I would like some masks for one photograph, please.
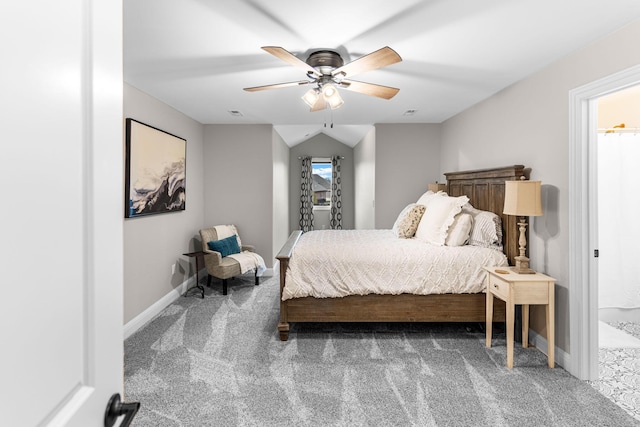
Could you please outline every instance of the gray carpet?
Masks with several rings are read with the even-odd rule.
[[[514,369],[506,369],[504,331],[496,330],[492,349],[484,348],[484,333],[480,324],[294,324],[288,342],[280,342],[276,332],[278,316],[278,278],[270,278],[257,287],[253,286],[253,276],[230,281],[229,295],[222,297],[219,282],[206,289],[205,300],[195,297],[181,298],[125,342],[125,400],[141,402],[141,408],[132,425],[137,426],[455,426],[635,426],[640,424],[585,382],[578,380],[561,368],[548,369],[545,355],[534,349],[515,348]]]

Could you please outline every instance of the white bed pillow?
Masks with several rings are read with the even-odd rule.
[[[418,200],[415,204],[427,206],[428,208],[429,203],[436,197],[447,197],[446,193],[442,191],[438,191],[437,194],[430,190],[429,190],[423,194]]]
[[[401,238],[412,238],[416,231],[419,223],[426,209],[424,205],[419,205],[415,203],[411,203],[404,208],[398,216],[393,226],[392,230],[395,236]]]
[[[471,214],[473,218],[473,225],[470,234],[468,244],[476,246],[494,248],[503,251],[502,238],[502,223],[500,217],[496,214],[492,212],[480,210],[467,203],[462,208],[462,212]]]
[[[461,210],[462,206],[468,202],[468,197],[464,196],[457,197],[439,196],[433,198],[428,201],[428,205],[417,228],[415,235],[416,239],[441,246],[445,244],[448,229],[453,222],[455,217]]]
[[[461,212],[454,217],[454,220],[447,232],[447,236],[445,240],[445,246],[463,246],[468,242],[473,224],[473,217],[467,213]]]

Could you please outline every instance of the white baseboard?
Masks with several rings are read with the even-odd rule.
[[[176,287],[137,316],[125,324],[123,330],[123,339],[126,339],[132,335],[145,325],[172,303],[185,293],[188,289],[195,285],[195,275],[190,277],[180,285]],[[206,278],[206,270],[204,273]]]
[[[546,339],[542,336],[538,334],[533,330],[529,329],[529,340],[530,346],[533,346],[547,356],[548,343]],[[564,368],[566,371],[571,372],[571,359],[568,353],[567,353],[556,346],[554,348],[554,355],[555,363],[560,366]]]
[[[195,285],[195,274],[153,304],[133,319],[126,323],[123,328],[123,339],[126,339],[132,335],[154,318],[168,306],[175,301],[189,289]],[[261,277],[270,277],[274,275],[274,268],[267,268]],[[208,276],[206,270],[200,272],[200,278]]]

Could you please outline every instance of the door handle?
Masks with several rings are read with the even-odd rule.
[[[120,416],[125,415],[125,417],[119,427],[129,427],[131,422],[138,411],[140,407],[140,402],[135,402],[125,403],[121,402],[121,398],[119,393],[115,393],[110,398],[105,412],[104,421],[104,427],[113,427],[116,421]]]

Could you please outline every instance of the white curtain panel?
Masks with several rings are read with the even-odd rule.
[[[599,257],[598,264],[599,276],[598,283],[600,308],[640,308],[640,223],[638,219],[640,211],[640,196],[636,191],[640,177],[637,171],[640,155],[640,134],[628,133],[598,134],[598,239]]]

